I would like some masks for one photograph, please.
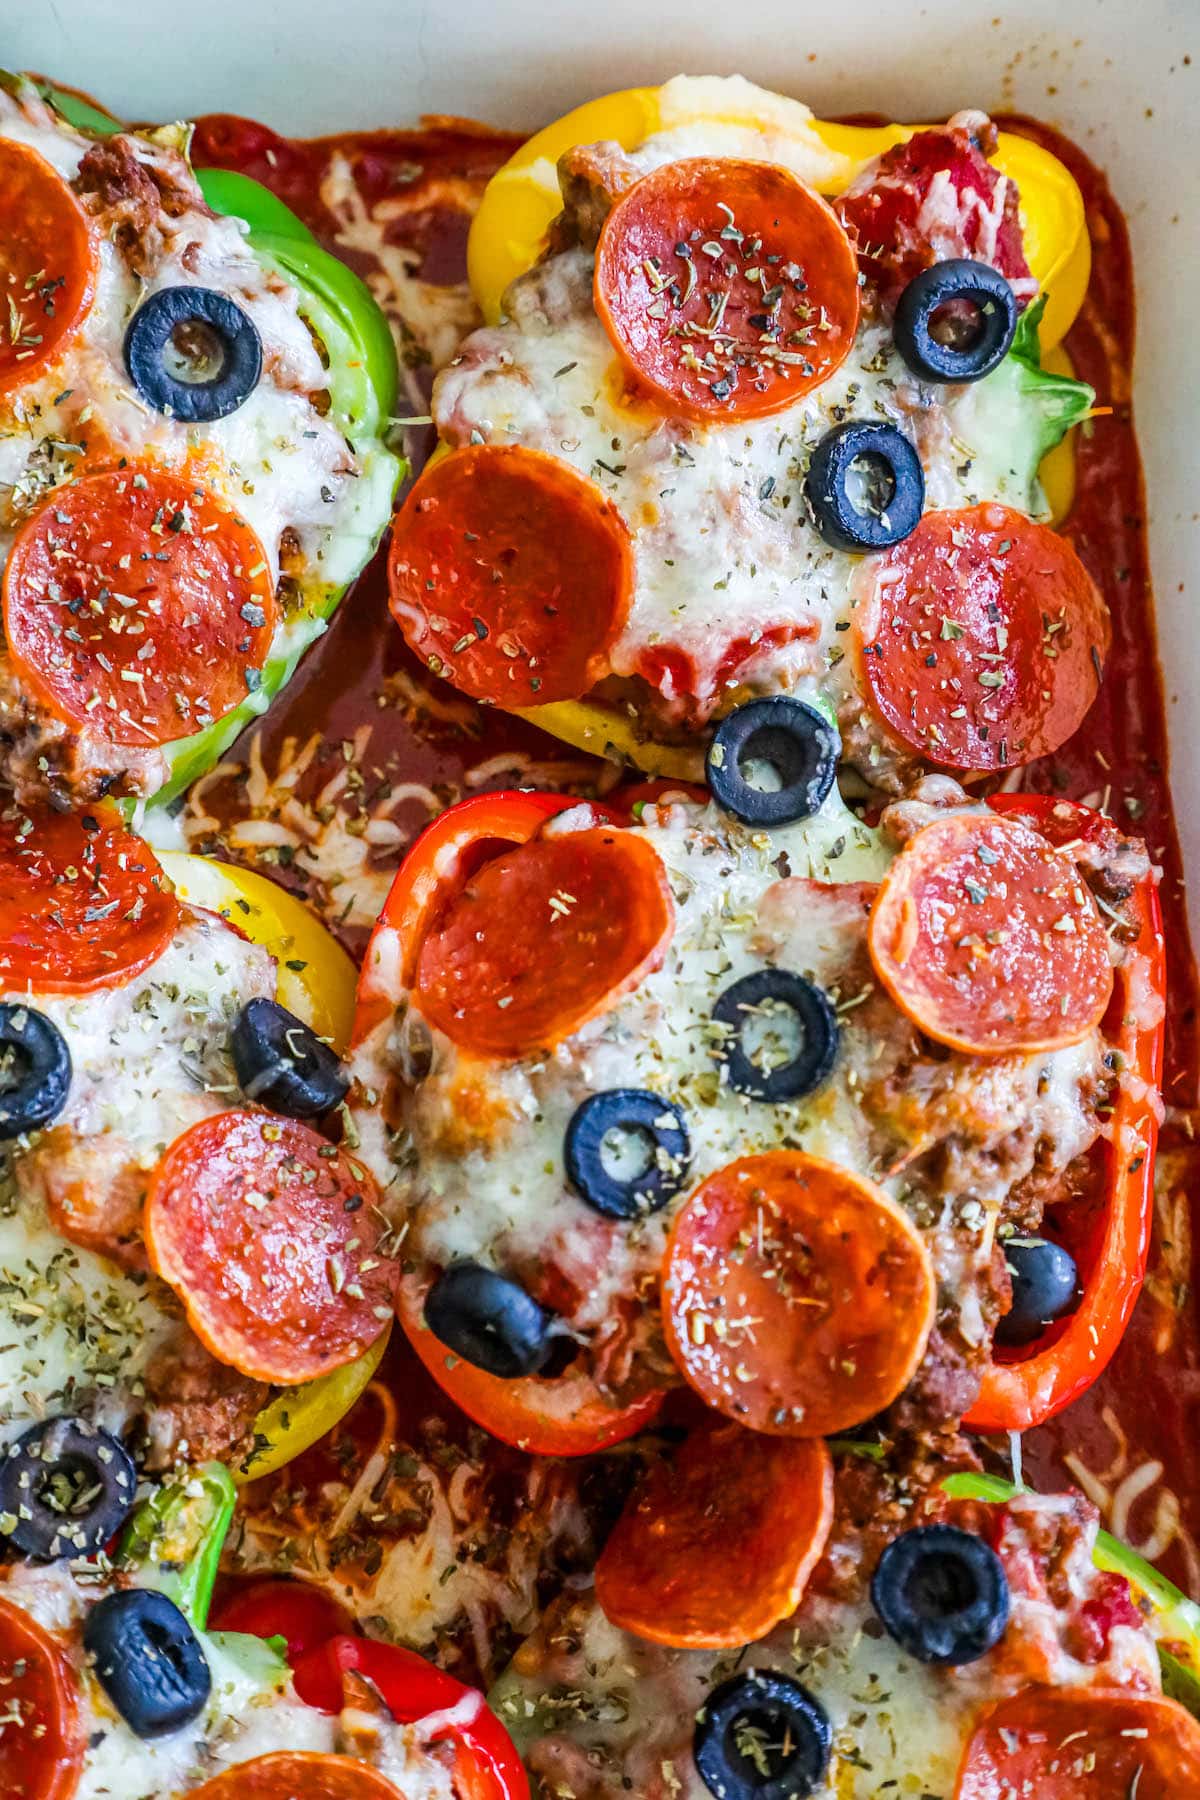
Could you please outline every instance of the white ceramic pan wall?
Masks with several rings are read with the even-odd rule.
[[[1161,652],[1167,693],[1175,796],[1192,886],[1193,935],[1200,944],[1200,270],[1200,0],[825,0],[574,0],[390,0],[24,0],[0,0],[0,64],[41,70],[87,90],[129,117],[178,117],[214,109],[245,113],[297,134],[412,122],[423,112],[457,113],[530,130],[592,94],[676,74],[737,72],[807,100],[817,111],[875,110],[898,117],[938,117],[969,104],[1028,111],[1063,127],[1107,170],[1131,225],[1136,258],[1139,314],[1136,402],[1147,480]]]

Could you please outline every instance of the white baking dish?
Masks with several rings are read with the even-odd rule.
[[[871,109],[897,117],[940,117],[967,104],[1031,112],[1065,129],[1106,169],[1131,225],[1137,265],[1139,324],[1135,396],[1145,467],[1176,805],[1188,868],[1200,872],[1200,480],[1195,403],[1200,393],[1200,333],[1192,313],[1200,287],[1200,0],[1023,0],[971,4],[969,0],[874,0],[871,5],[802,6],[794,0],[762,0],[747,8],[694,0],[615,0],[573,8],[540,0],[465,0],[417,5],[394,0],[208,0],[190,7],[143,0],[71,0],[20,9],[10,0],[0,37],[0,64],[41,70],[90,91],[127,117],[174,117],[216,110],[240,112],[301,135],[347,127],[412,123],[421,112],[455,113],[531,129],[592,94],[677,73],[742,73],[832,114]],[[1192,895],[1194,935],[1200,940],[1199,877]]]

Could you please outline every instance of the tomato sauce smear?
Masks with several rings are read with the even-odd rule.
[[[1095,386],[1100,412],[1079,435],[1076,499],[1064,529],[1108,605],[1114,633],[1100,693],[1077,732],[1053,754],[1022,770],[1022,787],[1106,806],[1121,829],[1143,837],[1164,872],[1161,893],[1170,962],[1165,1097],[1171,1107],[1191,1107],[1196,1100],[1198,1028],[1196,973],[1188,938],[1181,858],[1169,797],[1163,686],[1157,661],[1141,467],[1129,399],[1134,337],[1134,271],[1125,221],[1103,175],[1071,141],[1037,121],[1015,115],[996,122],[1043,145],[1067,165],[1083,190],[1095,255],[1088,297],[1066,343],[1078,375]],[[199,120],[192,152],[197,165],[237,169],[260,180],[294,208],[328,248],[377,282],[381,268],[359,228],[364,217],[380,218],[389,261],[399,256],[416,281],[442,289],[463,330],[477,322],[465,286],[465,248],[470,219],[487,180],[522,140],[470,122],[437,117],[418,129],[352,133],[312,140],[287,139],[252,121],[216,114]],[[1148,1540],[1169,1493],[1178,1501],[1180,1526],[1160,1560],[1165,1571],[1190,1586],[1200,1580],[1200,1445],[1184,1409],[1200,1353],[1196,1306],[1200,1258],[1189,1259],[1168,1219],[1200,1178],[1199,1154],[1181,1124],[1168,1120],[1159,1144],[1166,1200],[1147,1289],[1116,1359],[1083,1400],[1024,1440],[1024,1474],[1037,1486],[1078,1482],[1081,1467],[1111,1491],[1149,1459],[1163,1463],[1166,1473],[1136,1502],[1124,1524],[1131,1539]],[[427,785],[447,800],[461,796],[469,771],[514,758],[533,758],[548,782],[557,765],[567,788],[588,785],[578,754],[496,709],[461,706],[418,667],[389,617],[385,563],[378,558],[262,726],[261,754],[268,767],[287,740],[322,735],[312,779],[324,779],[339,766],[356,728],[371,720],[370,776],[379,783]],[[414,415],[427,413],[431,349],[383,286],[376,289],[399,324],[405,397]],[[420,423],[409,431],[407,448],[418,468],[432,445],[432,429]],[[277,872],[304,892],[300,872],[285,860]],[[232,799],[217,795],[205,804],[218,820]],[[414,693],[435,698],[433,714],[409,703]],[[364,931],[342,930],[352,950],[362,950]],[[512,785],[510,778],[487,775],[480,786]],[[416,830],[425,817],[400,814]]]

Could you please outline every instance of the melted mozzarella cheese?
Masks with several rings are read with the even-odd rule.
[[[645,654],[665,645],[684,652],[694,668],[694,697],[709,711],[742,682],[827,694],[843,714],[858,699],[844,646],[861,558],[826,546],[811,523],[801,488],[812,451],[833,425],[849,418],[890,423],[916,444],[923,458],[929,507],[946,508],[998,500],[1028,512],[1043,508],[1012,420],[1008,376],[931,396],[916,384],[895,351],[890,328],[865,322],[845,363],[814,391],[766,420],[703,426],[630,401],[612,345],[593,308],[593,255],[580,247],[555,255],[512,285],[506,322],[474,333],[434,386],[434,414],[442,437],[453,444],[518,442],[564,459],[609,494],[632,532],[637,577],[627,626],[609,657],[616,674],[635,675]],[[813,148],[795,133],[694,121],[652,136],[627,159],[639,174],[688,155],[739,155],[774,160],[812,178]],[[746,654],[734,675],[722,674],[722,660],[735,642]],[[772,626],[800,632],[790,644],[771,641]],[[660,689],[668,707],[690,697],[672,689]]]
[[[831,1727],[831,1756],[824,1780],[812,1794],[842,1800],[950,1800],[969,1733],[982,1707],[1039,1680],[1058,1687],[1119,1686],[1152,1693],[1161,1685],[1155,1642],[1147,1625],[1116,1625],[1110,1632],[1103,1661],[1078,1661],[1068,1646],[1072,1625],[1103,1582],[1092,1562],[1097,1516],[1074,1496],[1022,1495],[1007,1508],[1006,1551],[1017,1564],[1048,1542],[1068,1548],[1053,1564],[1058,1582],[1067,1581],[1070,1597],[1052,1599],[1034,1561],[1011,1584],[1012,1609],[1000,1646],[975,1662],[957,1668],[923,1665],[890,1639],[866,1597],[847,1602],[809,1593],[794,1616],[753,1645],[727,1653],[672,1650],[638,1640],[612,1625],[594,1604],[580,1625],[573,1609],[569,1631],[520,1655],[490,1696],[492,1706],[553,1793],[557,1774],[569,1790],[574,1770],[590,1772],[589,1800],[615,1800],[628,1791],[648,1800],[712,1800],[691,1756],[692,1723],[709,1693],[727,1678],[754,1670],[776,1670],[800,1682],[824,1709]],[[1054,1537],[1063,1518],[1067,1536]]]
[[[435,1266],[478,1258],[521,1275],[550,1266],[563,1276],[574,1301],[564,1327],[604,1343],[615,1327],[620,1299],[652,1288],[673,1208],[617,1225],[600,1217],[566,1182],[563,1141],[574,1110],[590,1094],[618,1088],[647,1089],[677,1104],[687,1121],[692,1156],[685,1191],[735,1158],[776,1148],[797,1148],[871,1177],[911,1211],[925,1231],[945,1291],[962,1306],[961,1333],[970,1346],[987,1334],[976,1285],[990,1264],[996,1226],[1009,1191],[1051,1147],[1055,1167],[1064,1167],[1096,1137],[1099,1122],[1088,1101],[1103,1077],[1098,1037],[1057,1053],[989,1059],[920,1056],[911,1028],[875,983],[864,944],[864,895],[852,885],[814,890],[808,879],[841,884],[880,879],[890,855],[886,841],[851,815],[833,794],[814,820],[767,835],[690,804],[650,807],[640,828],[665,865],[675,904],[675,930],[662,964],[627,995],[544,1057],[483,1064],[430,1030],[405,1003],[358,1051],[360,1152],[412,1212],[410,1246]],[[816,979],[839,1013],[840,1045],[833,1075],[815,1094],[770,1105],[734,1091],[718,1058],[712,1008],[726,987],[768,964]],[[937,1145],[944,1153],[945,1177],[911,1181],[905,1166]],[[564,834],[590,821],[586,806],[559,816],[548,829]],[[368,977],[377,983],[393,956],[386,935]]]
[[[49,1223],[46,1204],[77,1182],[99,1208],[115,1181],[144,1183],[168,1143],[194,1122],[237,1101],[239,1093],[229,1051],[230,1026],[246,1000],[274,994],[273,959],[213,915],[185,908],[180,928],[153,965],[123,985],[76,996],[7,992],[1,999],[34,1007],[58,1026],[71,1056],[72,1078],[65,1106],[49,1134],[14,1140],[0,1166],[0,1442],[49,1411],[87,1405],[101,1422],[118,1429],[138,1408],[143,1375],[179,1326],[178,1311],[166,1290],[140,1272],[124,1273],[112,1260],[67,1242]]]

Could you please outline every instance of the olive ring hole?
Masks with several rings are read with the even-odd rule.
[[[656,1162],[657,1148],[654,1137],[646,1127],[636,1124],[613,1126],[605,1133],[600,1146],[600,1159],[605,1173],[614,1181],[627,1184],[637,1182],[647,1175]]]
[[[866,451],[853,458],[848,467],[845,480],[845,492],[849,503],[860,516],[876,520],[884,520],[897,491],[897,480],[894,465],[878,453]]]
[[[197,315],[180,321],[174,326],[163,347],[164,367],[172,379],[191,385],[207,384],[222,378],[229,361],[231,348],[228,340],[213,323]]]
[[[964,1562],[944,1558],[926,1560],[913,1566],[904,1585],[905,1599],[913,1611],[921,1617],[934,1620],[945,1619],[969,1610],[980,1598],[979,1584],[972,1571]]]

